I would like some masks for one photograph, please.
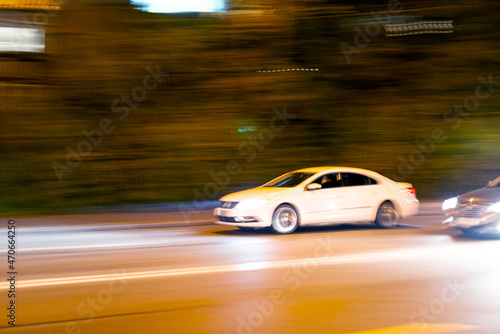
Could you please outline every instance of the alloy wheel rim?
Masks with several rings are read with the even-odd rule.
[[[277,216],[277,226],[280,232],[288,232],[294,228],[296,224],[297,220],[296,214],[291,210],[286,208],[282,208],[279,212]]]
[[[380,220],[384,226],[391,226],[395,225],[396,219],[396,212],[394,208],[390,206],[387,205],[382,208],[380,215]]]

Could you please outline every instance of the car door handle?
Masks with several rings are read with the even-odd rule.
[[[334,198],[342,198],[345,196],[343,195],[335,195]]]

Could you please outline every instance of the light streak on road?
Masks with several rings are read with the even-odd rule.
[[[332,256],[328,257],[309,258],[275,261],[242,263],[238,264],[174,269],[152,271],[129,272],[95,275],[28,280],[18,280],[18,286],[24,288],[30,288],[59,285],[100,282],[121,279],[140,279],[160,277],[167,277],[202,274],[211,274],[229,272],[236,272],[244,270],[258,270],[288,268],[299,265],[305,265],[313,263],[323,266],[344,264],[382,261],[403,260],[422,258],[426,259],[433,258],[438,254],[445,254],[452,250],[450,245],[438,245],[398,250],[391,250],[379,252],[361,254]],[[0,290],[8,289],[8,283],[0,283]]]
[[[439,334],[454,333],[466,331],[471,331],[476,330],[480,327],[470,325],[450,323],[410,323],[408,324],[391,327],[370,330],[358,332],[353,332],[348,334],[400,334],[404,333],[433,334]]]

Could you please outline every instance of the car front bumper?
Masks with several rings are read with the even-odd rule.
[[[215,208],[213,213],[216,218],[215,223],[223,225],[245,227],[268,227],[271,225],[270,221],[266,221],[264,218],[267,213],[254,210],[224,209],[226,208]]]
[[[482,215],[475,217],[466,217],[451,215],[442,223],[445,224],[450,228],[458,229],[458,230],[476,233],[477,234],[495,234],[500,235],[500,214],[494,213],[490,213]]]

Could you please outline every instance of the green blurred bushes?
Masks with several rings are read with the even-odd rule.
[[[402,2],[403,8],[425,18],[440,16],[454,21],[454,34],[386,37],[381,30],[361,52],[351,56],[352,62],[348,64],[339,46],[341,42],[354,45],[355,30],[345,28],[342,22],[368,16],[371,10],[383,10],[388,5],[368,6],[364,1],[354,6],[331,5],[326,1],[280,3],[271,1],[262,2],[261,15],[243,13],[218,17],[198,17],[178,15],[157,15],[140,12],[125,4],[73,1],[47,26],[47,54],[14,60],[36,68],[38,73],[25,69],[18,80],[1,83],[0,182],[1,186],[0,211],[6,214],[54,213],[62,209],[92,206],[194,200],[197,190],[206,196],[205,187],[232,160],[237,161],[242,170],[208,197],[216,198],[228,192],[261,183],[289,170],[316,165],[342,165],[368,168],[413,183],[420,198],[436,198],[456,194],[482,185],[500,174],[499,95],[500,87],[454,130],[443,119],[444,112],[474,93],[480,75],[492,74],[495,83],[499,76],[498,1],[477,2],[460,5],[450,1],[413,3]],[[59,181],[52,166],[53,161],[64,163],[68,145],[74,149],[84,137],[82,131],[97,128],[102,118],[110,118],[115,126],[82,162]],[[143,83],[147,66],[158,66],[170,75],[121,121],[110,105]],[[408,174],[401,174],[401,157],[406,160],[418,147],[415,142],[429,139],[434,128],[442,128],[447,137]],[[272,140],[264,143],[258,139],[259,132],[268,127],[276,109],[281,111],[284,107],[295,116],[282,131],[274,132]],[[242,148],[255,147],[255,158]],[[316,71],[281,71],[287,69],[320,69]],[[5,58],[0,66],[7,66],[13,59]]]

